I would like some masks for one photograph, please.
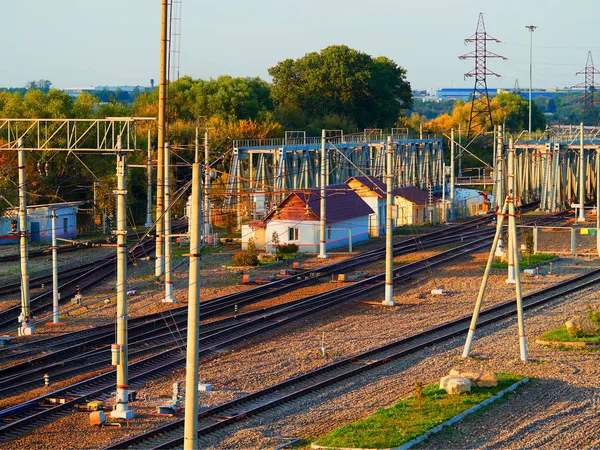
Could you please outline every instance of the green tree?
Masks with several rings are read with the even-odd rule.
[[[272,92],[273,101],[278,111],[282,110],[293,111],[294,107],[302,110],[306,117],[317,118],[331,115],[346,118],[360,128],[371,127],[391,127],[398,121],[401,111],[410,108],[412,101],[410,83],[405,79],[406,71],[391,60],[385,57],[373,57],[343,45],[335,45],[323,49],[320,53],[314,52],[296,60],[286,59],[269,69],[269,74],[273,77]]]

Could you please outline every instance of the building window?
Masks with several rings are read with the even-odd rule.
[[[328,227],[327,230],[327,240],[331,240],[332,236],[332,231],[331,227]]]
[[[288,228],[288,241],[295,241],[299,239],[299,229],[296,227],[292,227],[294,228]]]
[[[68,232],[68,218],[63,218],[63,232],[66,233]]]

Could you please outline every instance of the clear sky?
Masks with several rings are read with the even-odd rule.
[[[522,89],[529,86],[529,33],[524,26],[532,24],[540,27],[533,33],[533,88],[564,88],[584,81],[574,73],[584,69],[588,51],[592,51],[600,69],[600,28],[597,24],[600,11],[600,0],[366,0],[182,0],[181,75],[187,74],[195,78],[208,78],[226,74],[234,76],[258,76],[269,80],[267,69],[285,58],[296,58],[333,44],[343,44],[374,56],[386,55],[408,70],[407,76],[414,89],[441,87],[473,87],[473,79],[463,79],[463,74],[472,69],[474,61],[459,61],[458,56],[473,50],[473,46],[464,44],[464,39],[474,34],[479,12],[483,12],[488,34],[501,40],[502,44],[490,44],[488,50],[507,56],[509,61],[489,60],[489,68],[503,76],[499,79],[488,79],[489,87],[512,87],[517,78]],[[150,78],[158,79],[159,61],[161,0],[2,0],[2,25],[0,29],[0,86],[23,86],[28,80],[49,79],[58,88],[104,85],[148,85]]]

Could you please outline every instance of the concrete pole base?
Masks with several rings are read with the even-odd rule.
[[[120,419],[129,420],[134,418],[134,411],[131,409],[127,409],[125,410],[112,410],[110,414],[112,419]]]
[[[528,356],[526,344],[526,338],[527,337],[524,336],[520,337],[520,354],[521,360],[525,362],[528,361]]]
[[[161,302],[166,303],[177,303],[176,299],[175,298],[172,294],[170,294],[165,297],[165,298],[161,300]]]
[[[154,225],[153,222],[147,222],[143,225],[145,226],[143,227],[150,228]]]
[[[516,280],[514,278],[510,279],[512,278],[507,278],[505,281],[506,284],[516,284]]]
[[[390,300],[386,299],[382,301],[382,305],[384,306],[388,306],[392,307],[397,305],[396,304],[394,300]]]
[[[30,324],[29,325],[25,325],[19,328],[18,331],[18,336],[29,336],[34,335],[34,325]]]
[[[579,222],[584,222],[587,220],[584,218],[580,217],[576,220]]]
[[[328,258],[328,255],[326,254],[320,254],[316,256],[319,258],[326,259]]]

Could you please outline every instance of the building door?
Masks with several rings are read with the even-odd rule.
[[[40,240],[40,226],[39,222],[31,222],[31,241],[34,242],[39,242]]]

